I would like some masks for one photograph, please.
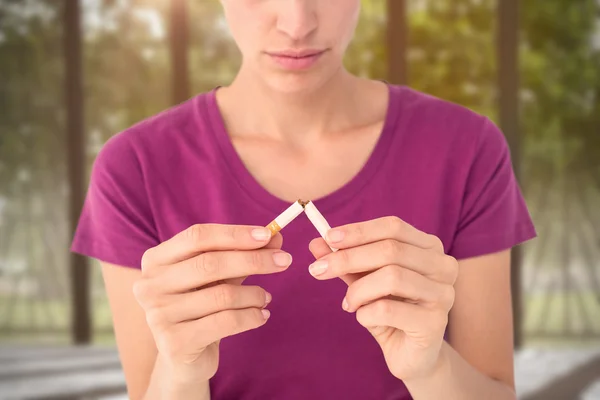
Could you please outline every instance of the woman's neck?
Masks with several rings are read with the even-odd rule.
[[[319,139],[327,132],[338,132],[350,128],[360,116],[363,106],[365,92],[374,92],[365,89],[371,82],[355,77],[344,70],[340,71],[316,91],[301,93],[284,93],[273,90],[261,80],[242,69],[232,84],[219,90],[217,95],[222,112],[232,136],[251,136],[285,141],[299,146],[303,143],[309,143]]]

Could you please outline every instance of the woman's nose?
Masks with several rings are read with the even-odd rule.
[[[318,21],[316,9],[316,2],[321,0],[276,0],[281,3],[278,12],[277,29],[285,34],[294,40],[301,40],[305,38],[315,31],[318,25]]]

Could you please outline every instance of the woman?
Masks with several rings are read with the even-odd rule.
[[[108,141],[95,162],[89,192],[72,250],[101,260],[117,341],[131,399],[514,399],[511,306],[509,280],[511,247],[536,235],[511,167],[509,153],[502,133],[486,118],[457,105],[406,88],[354,77],[342,67],[342,58],[355,30],[360,8],[360,0],[294,1],[222,0],[225,14],[244,61],[232,84],[205,93],[121,132]],[[323,240],[303,214],[273,238],[264,226],[297,199],[312,200],[334,228]]]

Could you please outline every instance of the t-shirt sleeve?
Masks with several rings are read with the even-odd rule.
[[[467,178],[458,224],[452,245],[448,253],[458,259],[463,259],[506,250],[535,237],[536,232],[512,166],[509,148],[505,137],[495,124],[486,118],[482,132],[478,132],[478,140]]]
[[[87,194],[71,247],[71,251],[106,262],[127,267],[140,268],[142,255],[148,249],[158,244],[156,230],[150,207],[141,166],[127,131],[112,137],[103,147],[94,161]]]

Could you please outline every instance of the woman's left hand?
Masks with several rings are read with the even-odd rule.
[[[442,242],[435,236],[422,232],[396,217],[386,217],[374,220],[337,227],[328,232],[327,241],[320,238],[313,240],[309,247],[317,261],[310,266],[310,273],[320,280],[341,278],[349,285],[342,307],[349,312],[356,312],[357,321],[370,331],[381,347],[388,367],[394,376],[402,380],[425,378],[436,370],[442,360],[440,356],[449,312],[455,302],[454,284],[458,274],[458,263],[453,257],[445,255]],[[340,250],[332,253],[326,243]]]

